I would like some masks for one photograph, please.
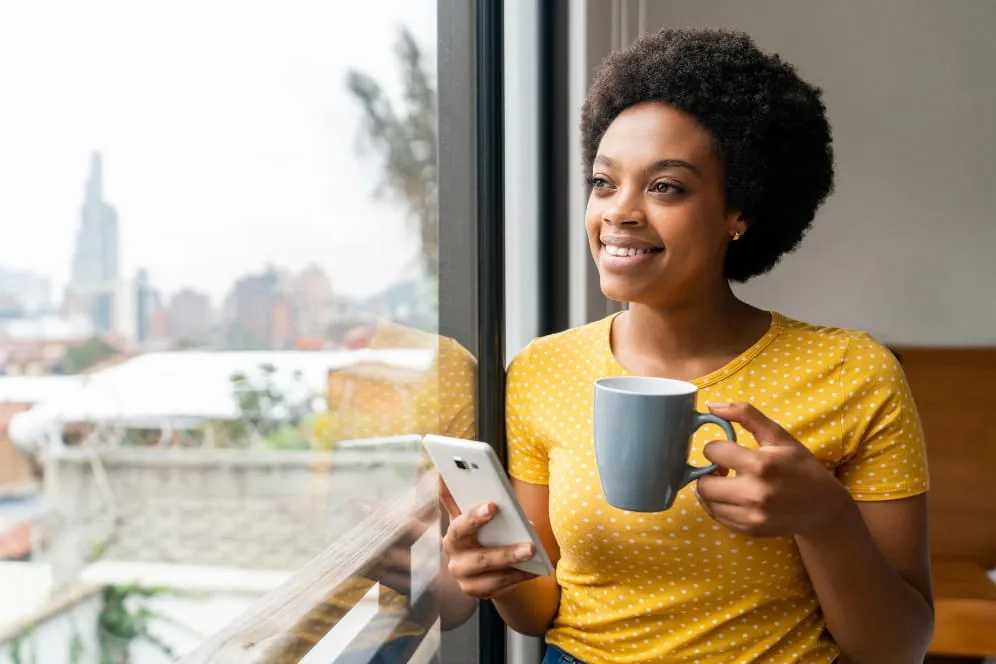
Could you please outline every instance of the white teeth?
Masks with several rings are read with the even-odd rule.
[[[610,245],[605,245],[605,251],[610,255],[620,257],[631,257],[654,252],[654,249],[645,249],[627,248]]]

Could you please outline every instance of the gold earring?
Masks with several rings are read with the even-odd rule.
[[[731,236],[732,240],[732,241],[736,241],[741,237],[742,233],[738,231],[736,231],[734,235]]]

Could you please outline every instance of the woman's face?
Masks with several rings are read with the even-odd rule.
[[[724,253],[733,233],[747,230],[738,213],[726,210],[723,171],[713,149],[711,136],[689,116],[662,103],[646,103],[628,108],[613,121],[601,140],[592,170],[593,186],[586,210],[586,225],[591,251],[598,267],[602,291],[609,299],[658,307],[684,305],[726,283],[723,273]]]

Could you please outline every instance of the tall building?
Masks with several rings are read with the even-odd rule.
[[[287,274],[270,267],[262,273],[246,275],[236,281],[226,303],[227,341],[229,347],[243,349],[284,349],[292,347],[296,332],[293,307],[288,295],[290,280]]]
[[[166,332],[173,341],[204,342],[210,340],[212,328],[212,316],[210,299],[208,295],[189,289],[183,289],[172,297],[166,309]]]
[[[295,278],[291,287],[297,333],[308,336],[321,337],[325,336],[333,320],[333,311],[335,300],[333,289],[328,277],[324,271],[315,264],[306,268]]]
[[[150,339],[153,313],[158,306],[158,294],[151,286],[147,272],[142,268],[133,279],[121,277],[119,263],[119,229],[117,212],[103,197],[103,166],[101,154],[95,151],[91,156],[72,265],[71,276],[64,305],[66,314],[82,314],[91,319],[95,333],[114,336],[127,345],[142,344]]]
[[[148,272],[144,267],[137,271],[135,282],[136,312],[136,332],[135,341],[146,342],[152,338],[152,328],[153,314],[160,306],[160,293],[152,286]]]
[[[94,152],[91,156],[90,170],[86,180],[84,201],[81,210],[81,221],[77,234],[71,274],[71,286],[74,290],[83,291],[119,280],[119,241],[118,218],[116,210],[103,199],[103,189],[102,158],[99,152]]]

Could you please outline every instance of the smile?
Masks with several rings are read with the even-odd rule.
[[[602,244],[598,263],[601,269],[613,272],[626,270],[640,267],[645,263],[656,260],[659,255],[663,255],[665,251],[663,248],[636,248]]]
[[[639,256],[647,254],[658,253],[664,250],[657,248],[628,248],[605,244],[603,247],[604,251],[611,256],[618,257],[630,257]]]

